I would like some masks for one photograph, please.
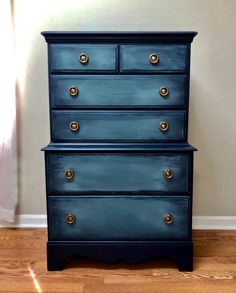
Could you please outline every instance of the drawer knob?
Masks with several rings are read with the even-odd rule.
[[[171,224],[173,221],[173,216],[170,214],[166,214],[163,218],[164,223],[167,224]]]
[[[66,217],[66,222],[69,224],[74,224],[76,220],[76,217],[74,215],[70,214],[69,213]]]
[[[74,172],[72,170],[68,169],[65,173],[64,175],[67,180],[72,180],[74,177]]]
[[[170,169],[168,169],[164,171],[163,174],[164,178],[167,179],[171,179],[173,176],[173,171]]]
[[[81,55],[80,53],[79,59],[80,63],[84,64],[88,63],[89,59],[89,56],[87,54],[83,53]]]
[[[76,132],[80,130],[80,126],[78,122],[72,121],[69,126],[71,131],[74,132]]]
[[[162,132],[166,132],[168,130],[169,126],[167,122],[164,121],[160,123],[159,128]]]
[[[167,87],[163,86],[161,87],[159,92],[162,97],[166,97],[169,93],[169,91]]]
[[[159,62],[160,58],[157,54],[154,53],[149,56],[149,60],[151,64],[157,64]]]
[[[72,96],[77,96],[79,92],[78,88],[75,86],[71,86],[69,89],[69,94]]]

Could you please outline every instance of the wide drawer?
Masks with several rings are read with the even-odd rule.
[[[172,106],[185,106],[188,94],[187,85],[187,75],[163,75],[131,76],[133,75],[125,76],[120,75],[112,76],[104,75],[88,76],[64,76],[57,75],[55,76],[51,76],[51,106],[56,108],[57,107],[70,108],[68,107],[99,106],[105,107],[128,106],[142,107],[149,106],[165,107]]]
[[[148,141],[152,140],[153,142],[176,141],[186,141],[186,111],[84,111],[86,110],[77,111],[73,110],[69,111],[56,110],[52,112],[51,129],[52,141],[57,142],[70,142],[93,141]]]
[[[148,71],[152,72],[159,71],[183,71],[187,70],[188,63],[187,52],[187,45],[138,45],[140,46],[132,45],[122,45],[120,49],[121,55],[121,71]]]
[[[110,196],[95,196],[87,197],[83,196],[79,197],[68,196],[62,197],[48,197],[49,224],[49,240],[70,240],[74,241],[87,240],[128,240],[132,241],[139,240],[177,240],[188,239],[190,236],[191,216],[190,212],[191,208],[191,198],[187,196],[176,197],[174,196],[154,196],[150,197],[144,196],[118,196],[114,197]]]
[[[86,192],[89,193],[109,193],[130,192],[143,193],[147,192],[152,193],[184,193],[191,192],[192,166],[192,153],[121,153],[78,153],[74,152],[64,153],[58,153],[46,153],[47,179],[47,190],[49,194],[68,193],[81,194]]]
[[[49,48],[50,64],[50,69],[52,72],[63,71],[67,72],[68,71],[80,71],[84,72],[93,71],[113,71],[117,70],[117,45],[105,45],[75,44],[51,44]]]

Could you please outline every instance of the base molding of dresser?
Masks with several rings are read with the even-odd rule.
[[[192,241],[121,241],[80,241],[76,242],[68,241],[47,241],[47,258],[48,270],[51,271],[63,270],[65,265],[71,258],[88,257],[110,264],[120,261],[131,264],[136,264],[152,258],[161,257],[165,257],[170,258],[176,261],[177,266],[180,271],[193,271],[193,245]]]

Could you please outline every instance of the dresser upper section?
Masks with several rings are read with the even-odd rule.
[[[133,142],[178,143],[187,141],[188,123],[189,82],[190,62],[190,45],[197,32],[95,32],[42,32],[48,44],[49,72],[49,86],[51,141],[59,143],[68,142],[72,143],[83,142]]]

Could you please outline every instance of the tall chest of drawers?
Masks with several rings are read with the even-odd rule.
[[[190,59],[190,45],[197,32],[99,32],[42,32],[48,44],[50,119],[51,143],[44,148],[45,158],[48,229],[47,258],[49,270],[63,270],[66,261],[72,257],[87,256],[107,262],[125,261],[131,264],[155,257],[169,257],[175,260],[180,270],[192,270],[193,256],[193,246],[191,238],[192,208],[193,153],[196,149],[188,144],[188,114]]]

